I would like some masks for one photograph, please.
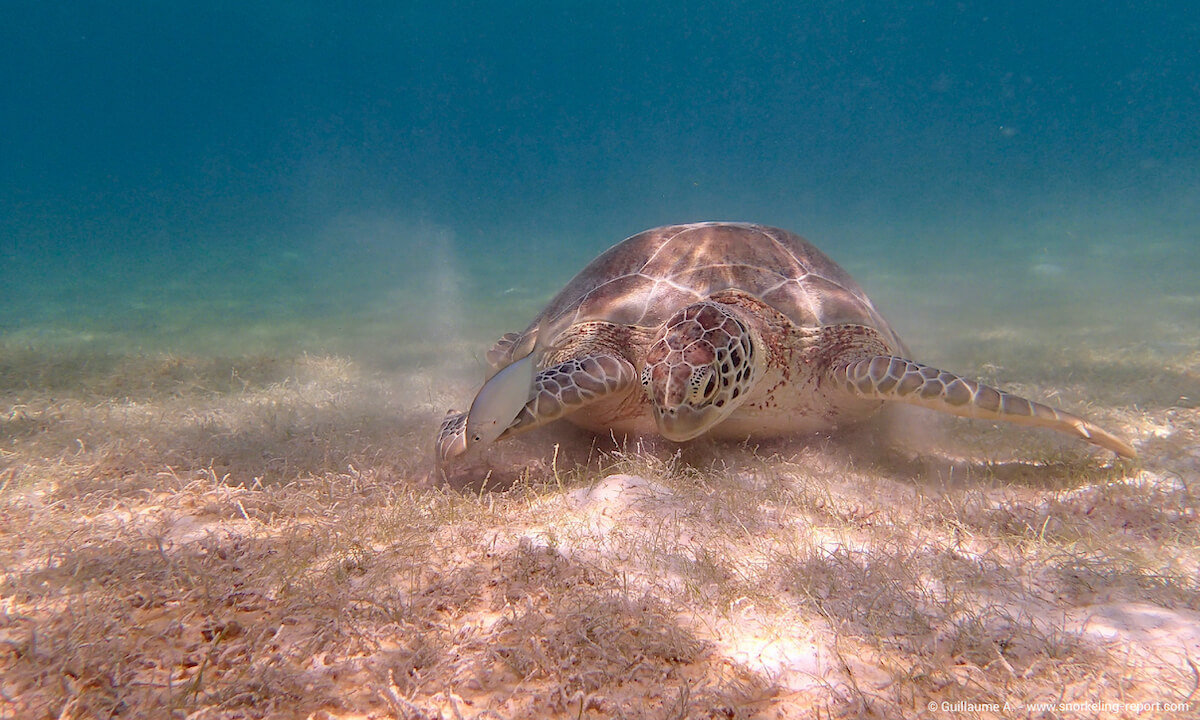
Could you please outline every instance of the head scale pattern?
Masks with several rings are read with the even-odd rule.
[[[755,349],[749,328],[727,308],[717,303],[705,302],[689,306],[669,319],[659,337],[649,349],[641,379],[655,411],[655,418],[661,433],[672,440],[683,441],[700,435],[727,417],[743,402],[756,377]]]

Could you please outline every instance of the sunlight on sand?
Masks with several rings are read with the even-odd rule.
[[[1189,295],[1175,292],[1160,326],[1149,322],[1127,338],[1102,322],[1102,308],[1086,308],[1073,324],[1070,307],[997,319],[961,288],[913,298],[901,315],[934,361],[1081,412],[1133,440],[1142,457],[1128,463],[1051,433],[936,417],[922,410],[841,433],[749,444],[596,438],[561,423],[505,442],[442,477],[433,464],[432,437],[445,410],[464,407],[483,378],[482,356],[495,334],[523,326],[538,298],[522,297],[520,307],[479,306],[452,255],[429,258],[431,282],[448,288],[428,317],[402,313],[429,282],[371,296],[363,325],[339,330],[336,313],[307,329],[348,353],[262,339],[260,320],[197,331],[185,350],[135,345],[119,329],[15,328],[0,337],[0,717],[293,717],[325,720],[373,717],[917,717],[927,703],[967,701],[1196,702],[1200,648],[1200,429],[1200,331]],[[1068,281],[1072,273],[1034,273],[1037,280]],[[224,341],[198,351],[206,332]]]

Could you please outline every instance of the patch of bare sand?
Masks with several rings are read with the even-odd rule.
[[[169,356],[45,359],[25,350],[0,355],[0,717],[612,718],[926,717],[928,703],[1197,702],[1198,518],[1197,410],[1177,403],[1114,404],[1103,409],[1103,422],[1135,439],[1144,459],[1116,465],[1101,453],[1020,430],[957,423],[884,441],[879,425],[832,438],[742,446],[708,443],[627,445],[557,427],[518,438],[444,484],[431,481],[430,437],[442,413],[466,388],[433,371],[385,374],[333,356],[217,360]],[[1031,395],[1058,385],[1021,374]],[[1178,379],[1196,370],[1182,359]],[[1181,394],[1163,385],[1154,398]]]

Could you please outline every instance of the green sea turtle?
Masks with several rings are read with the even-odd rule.
[[[437,452],[443,463],[471,449],[562,418],[599,433],[659,434],[672,441],[687,441],[703,434],[734,439],[825,431],[867,419],[889,401],[918,405],[954,415],[1007,421],[1065,432],[1128,458],[1137,454],[1131,445],[1080,417],[911,360],[907,349],[850,275],[811,244],[790,232],[761,225],[711,222],[655,228],[630,237],[598,256],[561,290],[523,333],[506,333],[487,355],[494,371],[477,394],[470,413],[448,413],[437,437]]]

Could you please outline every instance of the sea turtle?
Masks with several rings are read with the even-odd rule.
[[[523,333],[506,333],[487,355],[495,371],[477,394],[470,413],[448,413],[437,437],[437,452],[443,463],[471,449],[562,418],[589,430],[620,435],[658,433],[671,441],[687,441],[703,434],[739,439],[829,430],[867,419],[889,401],[913,404],[956,415],[1005,421],[1063,431],[1128,458],[1137,455],[1131,445],[1080,417],[911,360],[906,347],[850,275],[810,243],[785,230],[753,224],[710,222],[654,228],[626,239],[597,257],[561,290]],[[491,433],[475,429],[493,425]]]

